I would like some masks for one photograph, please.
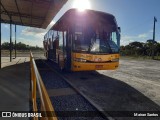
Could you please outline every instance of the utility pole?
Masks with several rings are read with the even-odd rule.
[[[2,65],[1,54],[1,0],[0,1],[0,70],[2,68],[1,63]]]
[[[16,23],[15,26],[15,58],[17,57],[16,50],[17,50],[16,46],[17,48],[16,43]]]
[[[154,59],[154,49],[155,37],[155,24],[157,21],[156,17],[154,17],[154,22],[153,31],[153,35],[152,48],[152,59]]]
[[[10,16],[10,62],[12,62],[12,16]]]

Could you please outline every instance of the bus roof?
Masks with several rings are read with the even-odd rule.
[[[80,19],[84,19],[86,20],[87,18],[87,22],[88,20],[90,24],[91,22],[95,24],[96,23],[100,22],[106,25],[118,26],[117,25],[117,23],[114,16],[111,14],[98,11],[92,10],[88,10],[88,9],[82,12],[81,12],[76,9],[71,9],[69,10],[65,13],[64,14],[53,26],[51,29],[52,30],[64,31],[67,30],[67,26],[71,24],[75,24],[75,21],[78,21]]]

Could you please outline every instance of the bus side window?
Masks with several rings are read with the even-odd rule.
[[[67,32],[65,30],[63,34],[64,36],[63,35],[64,40],[62,41],[64,41],[63,45],[64,47],[64,51],[63,51],[66,55],[66,44]]]
[[[58,32],[59,40],[59,49],[63,51],[63,32]]]
[[[58,38],[56,38],[55,43],[56,49],[59,49],[59,42]]]

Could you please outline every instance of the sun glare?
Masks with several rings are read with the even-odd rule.
[[[82,12],[86,10],[84,9],[90,9],[91,7],[89,0],[74,0],[73,7],[73,8],[77,8],[78,10]]]

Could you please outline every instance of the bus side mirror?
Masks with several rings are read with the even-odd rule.
[[[119,33],[121,33],[121,28],[119,26],[118,29]]]

